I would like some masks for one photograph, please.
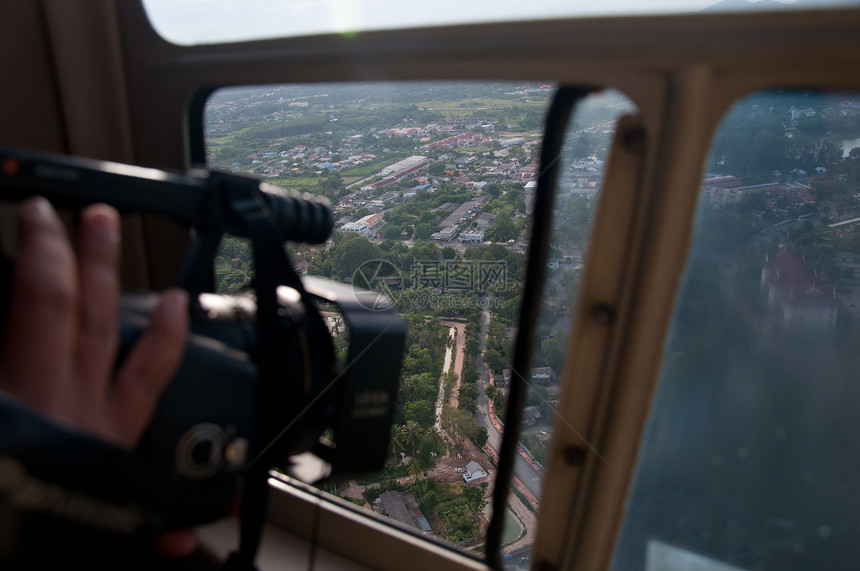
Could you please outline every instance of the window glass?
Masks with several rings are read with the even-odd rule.
[[[838,5],[856,5],[856,0],[799,0],[782,2],[771,0],[654,0],[647,2],[636,0],[606,0],[602,2],[571,2],[567,0],[541,0],[537,2],[516,2],[511,0],[467,1],[441,0],[417,3],[394,0],[321,0],[299,1],[265,0],[244,1],[228,0],[142,0],[155,30],[169,41],[181,44],[213,43],[325,33],[356,33],[361,31],[423,26],[550,18],[729,11],[798,8],[815,8]]]
[[[587,263],[586,256],[593,218],[599,198],[617,120],[624,114],[635,112],[635,106],[627,97],[617,91],[608,90],[586,97],[576,108],[566,131],[564,144],[559,157],[561,168],[555,195],[546,279],[537,323],[530,375],[509,504],[512,516],[507,518],[503,544],[504,560],[514,568],[528,569],[534,537],[536,512],[540,505],[544,466],[555,426],[565,426],[556,422],[556,405],[560,397],[562,368],[582,272]],[[516,316],[504,307],[490,313],[486,349],[483,353],[483,361],[492,373],[491,385],[484,392],[493,399],[494,425],[501,427],[511,372],[509,368]],[[530,214],[534,196],[526,187],[526,209]]]
[[[641,449],[641,456],[614,562],[614,569],[843,569],[855,566],[860,525],[860,461],[856,452],[860,443],[860,386],[857,372],[860,368],[860,273],[860,95],[770,91],[739,101],[726,115],[714,139],[701,188],[697,229],[664,358],[664,368]]]
[[[257,176],[282,187],[327,196],[335,206],[337,228],[325,246],[289,245],[292,260],[299,273],[320,276],[382,291],[394,299],[407,325],[407,343],[388,464],[380,475],[324,486],[325,490],[367,510],[386,515],[415,532],[481,555],[506,404],[505,372],[509,364],[523,280],[529,218],[533,203],[544,116],[555,90],[550,84],[442,83],[367,83],[268,86],[224,89],[213,94],[205,107],[205,139],[209,166]],[[528,416],[518,462],[504,549],[514,564],[526,565],[534,537],[545,451],[549,439],[572,303],[615,119],[631,106],[619,93],[608,92],[588,98],[578,111],[561,158],[563,164],[545,305],[539,324]],[[227,237],[217,260],[216,274],[220,291],[235,292],[248,284],[251,264],[247,242]],[[336,315],[326,312],[338,355],[343,361],[347,342]]]
[[[498,447],[498,437],[489,443],[489,425],[479,363],[481,333],[494,309],[510,314],[499,344],[509,345],[509,323],[517,309],[525,255],[523,245],[527,219],[526,185],[535,177],[543,118],[555,88],[547,84],[433,83],[367,83],[236,88],[217,91],[206,104],[204,130],[209,166],[255,175],[285,188],[327,196],[334,205],[336,217],[334,236],[325,246],[290,245],[291,258],[298,271],[385,292],[396,302],[407,325],[406,347],[391,441],[390,458],[382,474],[323,487],[325,491],[385,516],[417,533],[475,552],[481,551],[495,466],[488,451]],[[221,291],[234,291],[247,283],[250,266],[248,244],[229,237],[224,243],[216,271]],[[344,361],[347,343],[336,317],[328,313],[338,355]]]

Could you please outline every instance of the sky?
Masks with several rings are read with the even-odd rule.
[[[405,0],[142,0],[155,29],[169,41],[181,44],[206,43],[336,32],[443,24],[551,17],[599,16],[698,12],[716,3],[718,0]],[[782,0],[788,5],[795,0]]]

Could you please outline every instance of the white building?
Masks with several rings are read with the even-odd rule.
[[[443,241],[447,241],[451,239],[457,234],[457,228],[449,226],[442,229],[439,234],[439,238]]]
[[[505,148],[521,145],[525,144],[525,139],[522,137],[513,137],[515,138],[503,139],[499,143]]]
[[[461,233],[459,238],[460,242],[465,243],[482,243],[485,235],[484,230],[471,230]]]
[[[486,477],[488,475],[486,471],[475,461],[470,461],[465,468],[465,472],[463,475],[464,480],[468,483],[469,482]]]
[[[356,221],[345,224],[340,229],[341,232],[348,233],[358,233],[370,238],[375,237],[383,223],[383,216],[380,214],[370,214]]]
[[[380,174],[384,176],[393,175],[422,165],[427,162],[427,158],[419,155],[420,156],[412,156],[397,162],[381,170]]]

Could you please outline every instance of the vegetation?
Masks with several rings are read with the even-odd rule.
[[[487,503],[483,496],[484,490],[480,487],[464,484],[459,484],[460,487],[458,501],[449,503],[443,508],[439,509],[438,514],[445,524],[445,530],[448,540],[455,543],[467,543],[477,536],[478,524],[482,511]]]
[[[478,423],[472,413],[462,409],[456,409],[447,405],[443,407],[441,423],[442,421],[442,428],[453,438],[456,453],[461,453],[464,448],[464,439],[469,439],[479,446],[486,444],[488,436],[486,428]]]

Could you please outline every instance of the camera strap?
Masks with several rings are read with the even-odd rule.
[[[240,543],[238,551],[231,554],[225,566],[229,571],[246,571],[257,570],[254,563],[264,528],[268,498],[268,480],[271,463],[266,452],[271,442],[278,437],[281,420],[277,408],[278,383],[286,376],[279,353],[283,345],[283,333],[279,319],[278,285],[293,287],[307,302],[308,296],[290,264],[269,209],[256,183],[242,180],[242,184],[225,185],[224,191],[231,211],[240,221],[246,235],[251,238],[255,272],[254,283],[257,300],[256,329],[257,351],[254,356],[258,369],[259,384],[256,423],[256,456],[251,463],[245,477],[240,515]]]

